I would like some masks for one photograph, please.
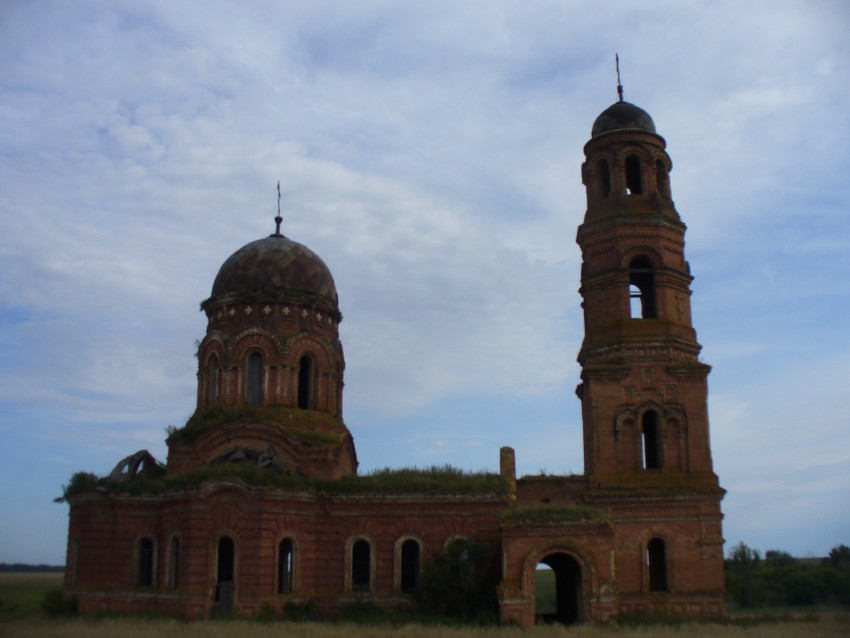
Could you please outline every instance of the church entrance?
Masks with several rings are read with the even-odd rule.
[[[235,547],[233,540],[223,535],[219,540],[217,548],[217,564],[214,612],[230,612],[233,608],[235,585],[234,573]]]
[[[538,623],[550,623],[573,624],[582,621],[582,574],[580,565],[574,557],[564,553],[553,553],[544,557],[537,566],[535,574],[535,618]]]

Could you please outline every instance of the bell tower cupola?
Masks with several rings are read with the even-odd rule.
[[[599,481],[657,481],[658,477],[678,475],[716,483],[709,448],[706,379],[710,368],[699,361],[700,348],[691,320],[691,270],[685,258],[685,228],[672,199],[669,175],[672,167],[665,140],[656,131],[654,122],[646,111],[622,99],[621,87],[619,100],[598,115],[584,150],[586,158],[581,170],[587,196],[587,211],[576,238],[582,253],[581,289],[585,335],[578,359],[582,369],[582,383],[576,391],[582,402],[586,473]]]

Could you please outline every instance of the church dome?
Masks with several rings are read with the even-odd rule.
[[[324,262],[310,249],[278,233],[247,244],[230,256],[222,265],[213,284],[211,298],[229,294],[246,294],[267,293],[275,297],[283,293],[292,293],[317,297],[336,308],[338,299],[334,281],[330,271]]]
[[[630,103],[620,100],[603,111],[596,119],[593,125],[591,134],[592,138],[611,131],[625,129],[639,129],[656,134],[654,122],[648,113],[642,109]]]

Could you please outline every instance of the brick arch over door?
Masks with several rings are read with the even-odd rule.
[[[591,611],[590,602],[595,599],[598,588],[596,564],[589,552],[576,544],[562,541],[539,545],[527,555],[523,566],[522,581],[522,589],[525,596],[533,605],[535,601],[537,566],[542,563],[556,562],[555,557],[562,556],[574,562],[579,571],[580,585],[578,589],[576,616],[568,622],[579,622],[591,618]],[[558,569],[557,563],[552,569]]]

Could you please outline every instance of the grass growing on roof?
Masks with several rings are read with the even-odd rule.
[[[180,476],[168,478],[163,476],[151,477],[138,476],[119,483],[111,483],[86,474],[83,480],[71,480],[72,489],[66,488],[65,497],[97,490],[105,492],[135,495],[154,494],[195,487],[206,481],[221,479],[237,480],[250,487],[267,488],[296,489],[333,494],[410,494],[443,495],[485,494],[504,495],[507,488],[498,474],[487,472],[468,472],[448,465],[423,468],[378,469],[367,474],[334,480],[322,480],[260,467],[252,464],[222,463],[207,465],[197,470]]]

